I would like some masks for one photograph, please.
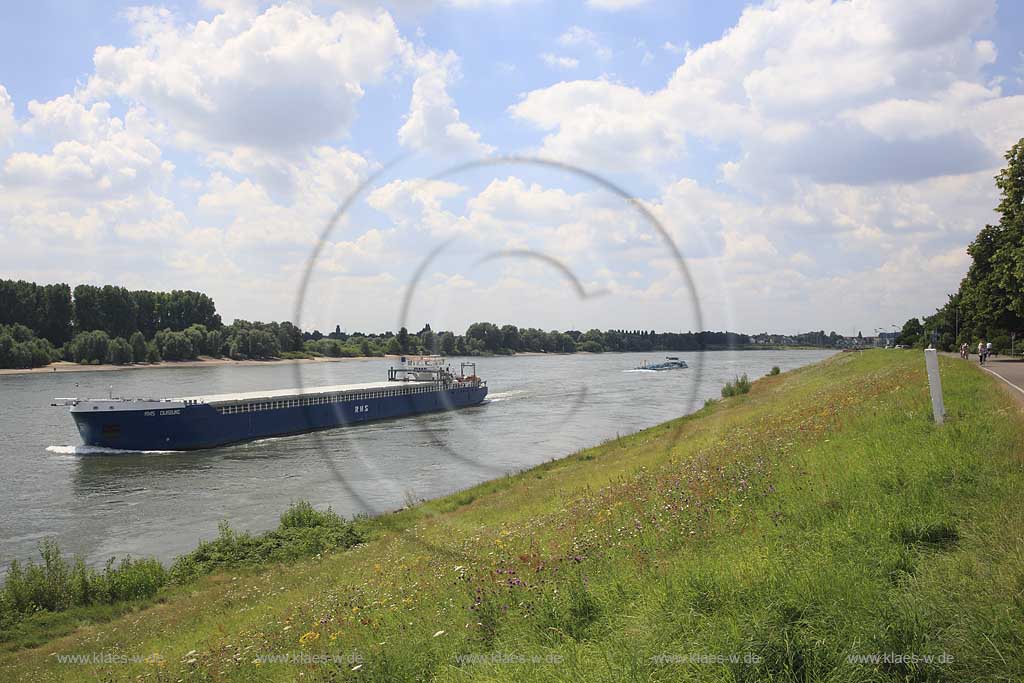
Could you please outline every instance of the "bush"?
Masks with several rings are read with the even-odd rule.
[[[58,612],[77,607],[148,598],[152,597],[168,581],[168,572],[158,560],[123,558],[116,567],[113,557],[108,561],[103,572],[88,568],[80,556],[69,561],[63,557],[55,540],[47,539],[40,543],[39,550],[42,562],[38,564],[29,562],[24,565],[16,561],[12,561],[0,595],[0,626],[6,628],[39,611]]]
[[[225,521],[220,524],[218,536],[212,540],[203,542],[193,551],[176,559],[170,570],[171,580],[177,583],[186,583],[218,569],[271,562],[285,562],[339,548],[347,548],[362,542],[362,536],[356,528],[331,510],[317,511],[307,502],[301,501],[294,504],[282,514],[279,528],[259,535],[236,531]]]
[[[343,526],[346,522],[329,507],[326,511],[318,511],[307,501],[300,501],[291,505],[280,517],[280,528],[311,528],[321,526]]]
[[[768,376],[776,376],[780,374],[780,368],[777,366],[773,366],[768,374],[770,375]]]
[[[313,354],[308,352],[296,351],[288,351],[286,352],[281,352],[280,358],[285,359],[291,360],[306,359],[310,359],[314,358]]]
[[[722,388],[721,393],[722,397],[726,398],[748,393],[750,390],[751,384],[745,372],[742,376],[735,378],[734,382],[729,382]]]
[[[176,559],[169,570],[159,561],[151,558],[137,559],[126,557],[117,562],[112,557],[101,571],[87,567],[80,556],[69,560],[61,554],[57,542],[49,538],[38,545],[42,563],[12,561],[0,592],[0,634],[36,612],[60,612],[79,607],[105,605],[151,598],[167,583],[186,583],[217,569],[268,562],[285,562],[339,548],[347,548],[362,542],[362,535],[352,524],[330,509],[319,511],[304,500],[290,506],[282,515],[277,529],[258,535],[234,531],[225,521],[220,524],[218,538],[200,544],[195,550]]]

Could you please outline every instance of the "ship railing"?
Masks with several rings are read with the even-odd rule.
[[[82,403],[98,402],[107,403],[181,403],[185,405],[198,405],[205,404],[205,401],[197,399],[188,399],[188,400],[168,398],[134,397],[101,397],[97,398],[61,397],[53,398],[52,407],[76,406]]]

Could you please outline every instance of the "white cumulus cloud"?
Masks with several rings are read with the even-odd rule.
[[[575,58],[567,56],[557,55],[550,53],[543,53],[541,56],[542,60],[550,67],[569,70],[577,68],[579,65],[579,60]]]
[[[649,0],[587,0],[588,6],[597,9],[609,11],[616,11],[633,8],[646,4]]]
[[[8,144],[15,134],[17,126],[14,114],[14,107],[13,102],[5,87],[0,83],[0,147]]]
[[[94,56],[95,75],[89,81],[87,92],[96,98],[115,94],[130,101],[140,102],[182,134],[183,139],[209,145],[243,145],[260,148],[284,149],[313,144],[344,134],[352,123],[366,84],[379,82],[407,48],[388,13],[338,12],[326,18],[301,5],[288,4],[269,8],[261,14],[233,4],[210,20],[184,25],[166,9],[142,8],[130,13],[139,43],[128,48],[98,47]]]
[[[460,113],[448,92],[448,87],[458,76],[458,58],[451,52],[440,54],[431,51],[414,58],[414,67],[418,73],[413,84],[409,111],[405,121],[398,132],[399,141],[405,146],[415,149],[426,149],[465,155],[479,156],[491,153],[494,148],[482,142],[480,134],[462,120]]]
[[[613,168],[627,162],[636,167],[681,156],[687,137],[738,144],[743,154],[725,168],[727,180],[746,183],[773,182],[778,175],[806,177],[824,182],[866,183],[970,172],[993,167],[1002,151],[989,144],[991,137],[980,112],[995,102],[1004,102],[1000,113],[1024,116],[1024,108],[1017,98],[1006,98],[982,71],[996,58],[992,43],[974,36],[995,11],[991,0],[965,2],[833,3],[825,1],[783,0],[745,9],[738,22],[720,38],[691,51],[663,88],[652,93],[607,80],[564,82],[530,92],[509,110],[514,116],[547,131],[540,151],[550,156]]]

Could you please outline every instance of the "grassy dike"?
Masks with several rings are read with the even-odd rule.
[[[0,653],[0,680],[304,681],[343,680],[534,681],[1014,681],[1024,676],[1024,419],[1004,391],[969,363],[941,359],[948,419],[942,428],[932,424],[921,352],[870,351],[839,355],[818,365],[756,381],[750,393],[714,403],[698,413],[457,494],[367,522],[368,543],[290,564],[216,574],[165,594],[161,602],[28,650]],[[115,663],[61,663],[74,655],[119,660]],[[905,661],[908,654],[933,661]]]

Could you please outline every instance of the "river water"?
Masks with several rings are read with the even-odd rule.
[[[665,353],[550,355],[478,358],[477,371],[490,385],[488,402],[455,412],[388,421],[195,452],[106,453],[83,448],[67,408],[49,407],[54,396],[106,396],[111,384],[120,396],[185,396],[384,380],[392,361],[381,359],[309,364],[136,369],[120,371],[0,376],[0,574],[12,559],[36,558],[36,544],[45,537],[56,537],[65,552],[81,554],[93,565],[115,555],[154,556],[167,560],[216,535],[218,522],[227,520],[236,528],[259,531],[274,527],[288,503],[304,498],[320,508],[329,505],[342,514],[377,513],[400,508],[411,500],[437,497],[699,409],[705,398],[717,397],[723,383],[745,372],[753,379],[766,374],[774,364],[784,371],[821,360],[831,351],[727,351],[675,354],[688,362],[690,369],[661,372],[633,371],[643,361],[663,361]]]

